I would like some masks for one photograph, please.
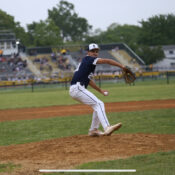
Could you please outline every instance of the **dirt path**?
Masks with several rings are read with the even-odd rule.
[[[4,110],[0,110],[0,121],[17,120],[33,119],[40,118],[45,118],[59,116],[70,116],[75,115],[88,114],[92,113],[92,109],[88,106],[80,104],[76,105],[68,106],[56,106],[40,108],[30,108],[16,109]],[[175,100],[171,99],[173,100],[161,100],[141,101],[127,102],[123,102],[105,103],[106,108],[106,112],[117,112],[136,111],[156,109],[162,109],[175,108]]]
[[[21,167],[14,170],[12,175],[39,175],[38,169],[61,169],[72,168],[79,164],[91,161],[95,161],[112,160],[122,158],[126,158],[135,155],[153,153],[160,151],[164,151],[175,150],[175,134],[170,135],[150,134],[115,134],[109,137],[105,136],[106,137],[93,138],[83,135],[49,140],[38,142],[16,145],[4,146],[0,146],[0,163],[5,163],[10,162],[21,165]],[[84,105],[75,105],[71,106],[60,106],[41,108],[12,109],[10,110],[0,110],[0,121],[16,120],[20,120],[51,117],[58,116],[68,116],[92,113],[92,110],[88,107]],[[175,100],[153,100],[151,101],[145,101],[113,103],[106,103],[106,111],[110,112],[134,111],[141,110],[162,109],[175,108]],[[4,175],[9,173],[0,173]]]

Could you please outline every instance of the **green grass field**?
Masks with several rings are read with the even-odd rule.
[[[170,151],[172,152],[165,152],[167,153],[161,152],[153,154],[146,155],[134,156],[130,158],[126,159],[121,159],[112,161],[98,162],[94,163],[94,162],[89,163],[76,167],[78,169],[101,169],[102,166],[104,170],[105,169],[136,169],[136,172],[134,173],[111,173],[110,174],[125,175],[123,174],[136,175],[134,174],[141,175],[174,175],[175,173],[175,168],[174,164],[175,160],[175,151]],[[93,173],[77,173],[80,175],[87,174],[85,175],[90,175]],[[109,173],[94,173],[95,175],[104,174],[109,174]],[[70,173],[64,173],[67,175]]]
[[[135,86],[131,86],[123,84],[105,84],[101,87],[104,89],[109,90],[109,96],[105,97],[98,93],[93,90],[91,91],[93,92],[101,99],[105,102],[127,101],[138,101],[142,100],[163,99],[175,99],[175,95],[174,91],[175,87],[175,83],[167,84],[156,84],[150,85],[150,82],[146,83],[140,82],[142,83]],[[76,104],[77,102],[71,99],[69,95],[68,91],[63,88],[59,89],[50,90],[48,89],[44,91],[41,88],[41,91],[32,92],[28,91],[20,92],[22,91],[15,91],[5,92],[7,91],[0,92],[0,109],[20,108],[35,107],[51,106],[56,105],[67,105]]]
[[[91,115],[80,115],[82,116],[71,117],[73,116],[65,117],[57,117],[45,119],[25,120],[4,122],[0,122],[0,146],[4,145],[19,144],[51,139],[76,135],[87,134],[91,120]],[[129,112],[108,113],[110,123],[122,122],[124,127],[121,128],[118,133],[143,133],[166,134],[175,134],[175,109],[161,109],[159,110],[139,111]],[[154,154],[135,156],[127,159],[123,159],[101,162],[94,162],[81,165],[75,168],[90,169],[137,169],[137,173],[109,173],[112,174],[125,174],[148,175],[175,175],[175,170],[174,166],[175,158],[175,151],[168,152],[163,152]],[[104,89],[108,89],[110,92],[110,96],[104,97],[95,92],[96,95],[105,102],[124,101],[133,101],[157,99],[175,99],[175,84],[144,84],[142,83],[135,86],[128,86],[120,84],[119,86],[109,84],[103,85]],[[68,105],[77,103],[70,98],[67,91],[63,89],[60,89],[52,91],[22,92],[18,91],[14,92],[0,92],[0,109],[22,108],[27,107],[36,107],[58,105]],[[13,170],[20,167],[20,165],[14,165],[12,161],[7,164],[0,163],[0,172],[13,172]],[[75,173],[79,175],[98,174],[100,173]],[[69,173],[43,173],[46,174],[71,174]],[[105,172],[100,174],[106,174]]]
[[[45,119],[23,120],[16,121],[10,122],[0,122],[0,145],[5,145],[18,144],[37,141],[46,140],[54,138],[66,137],[70,136],[75,135],[87,134],[91,121],[91,115],[80,115],[82,116],[70,117],[58,117]],[[143,111],[129,112],[111,113],[107,113],[110,123],[122,122],[124,126],[117,133],[143,133],[166,134],[175,134],[175,129],[174,125],[175,125],[174,119],[175,113],[175,109],[166,109],[162,110],[157,110]]]

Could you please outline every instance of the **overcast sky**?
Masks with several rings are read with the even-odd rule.
[[[75,5],[75,12],[78,13],[79,17],[83,17],[87,19],[89,24],[93,26],[93,29],[101,28],[102,30],[106,30],[109,25],[113,23],[118,23],[122,25],[127,24],[139,25],[138,21],[146,20],[150,17],[161,14],[168,14],[172,13],[175,14],[175,0],[66,0],[71,3]],[[45,20],[48,16],[48,9],[51,9],[58,4],[60,0],[0,0],[0,9],[15,17],[15,21],[20,23],[24,28],[28,24],[32,23],[33,21],[38,22],[41,20]]]

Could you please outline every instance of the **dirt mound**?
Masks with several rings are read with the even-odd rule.
[[[6,146],[1,146],[0,149],[1,161],[11,162],[21,164],[23,168],[20,168],[16,174],[21,173],[27,172],[31,174],[39,174],[38,171],[40,169],[62,169],[71,168],[79,164],[91,161],[95,161],[110,160],[129,157],[135,155],[153,153],[160,151],[166,151],[175,149],[175,135],[168,135],[146,134],[115,134],[110,137],[106,136],[94,138],[83,135],[79,136],[75,136],[64,138],[55,139],[39,142],[25,144]]]
[[[0,122],[4,121],[13,120],[23,120],[28,119],[45,118],[57,116],[70,116],[75,115],[88,114],[92,113],[92,109],[88,106],[80,104],[77,105],[59,106],[46,107],[42,108],[30,108],[16,109],[4,110],[0,110]],[[158,109],[175,108],[175,100],[171,99],[173,100],[155,100],[143,101],[125,102],[121,102],[105,103],[106,108],[106,112],[122,112],[144,110]]]

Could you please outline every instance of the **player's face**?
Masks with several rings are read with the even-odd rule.
[[[95,49],[88,51],[88,55],[93,57],[97,57],[99,53],[99,50],[98,49]]]

